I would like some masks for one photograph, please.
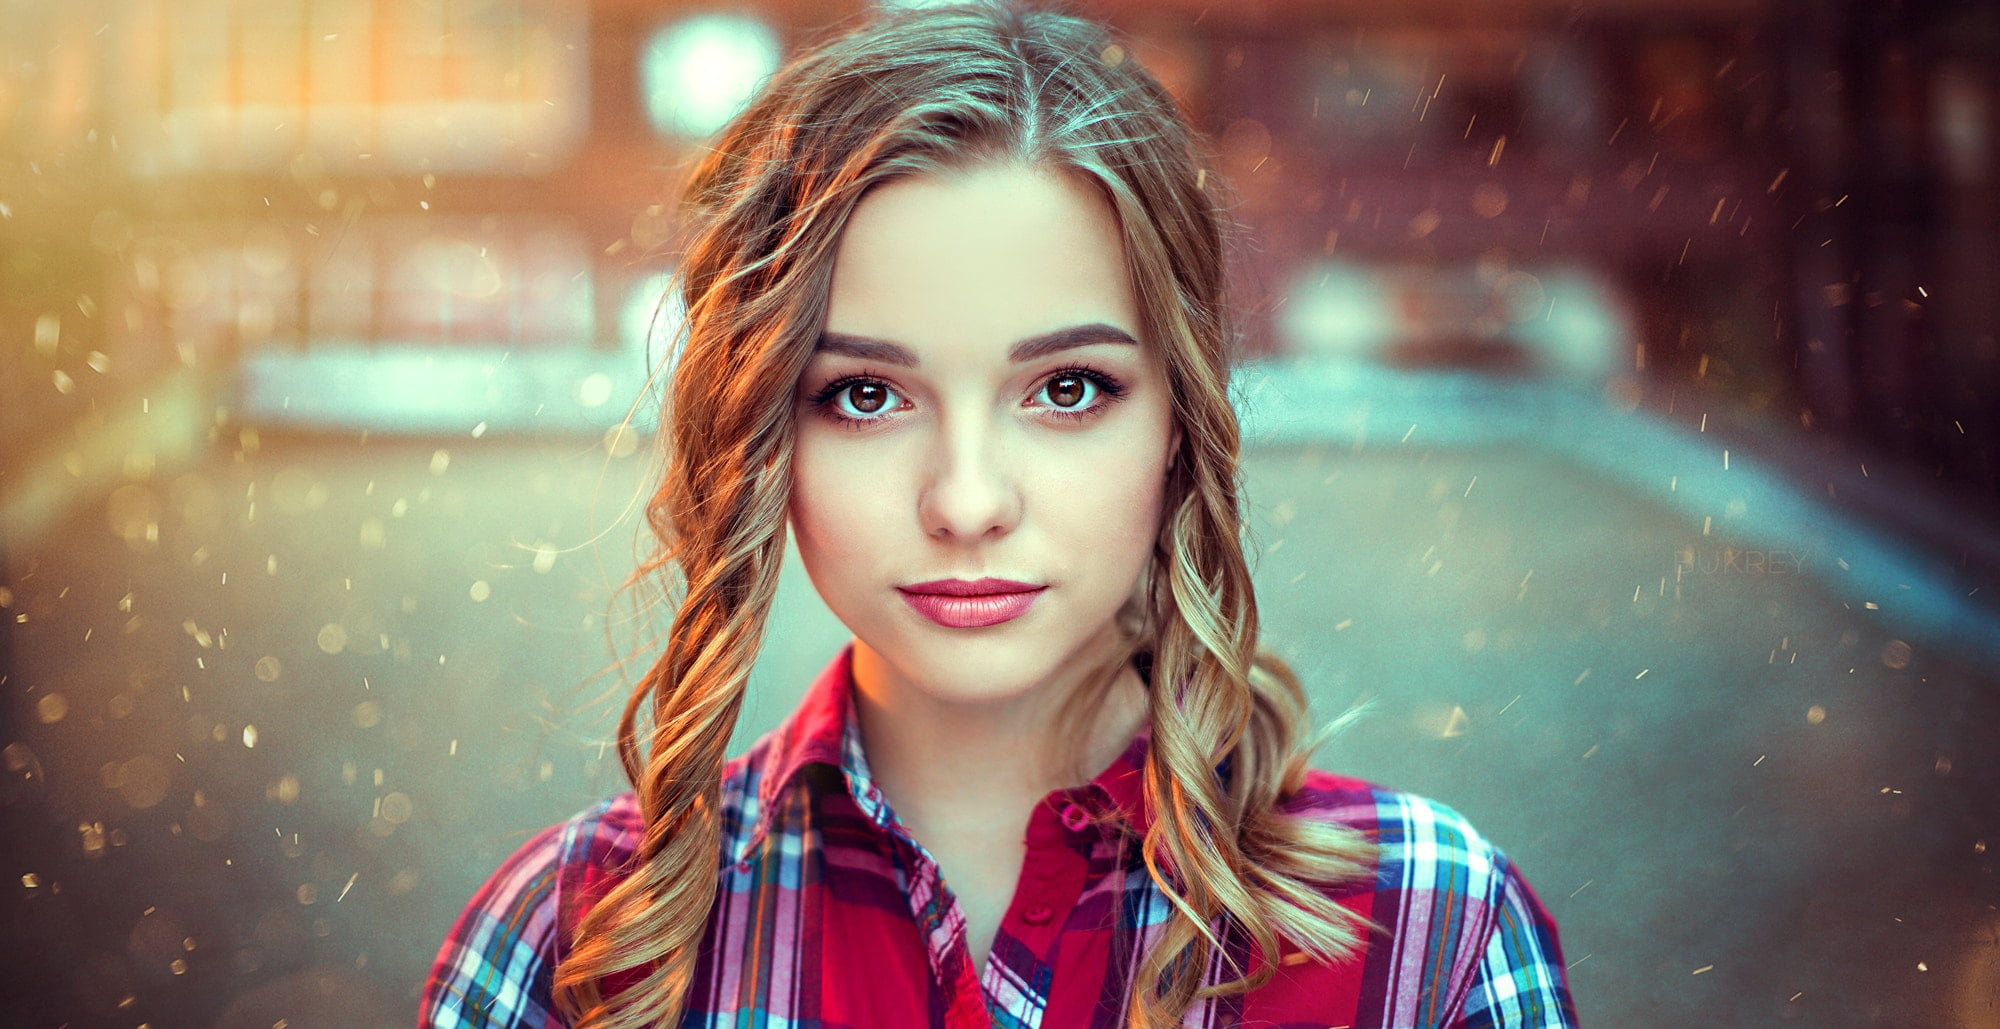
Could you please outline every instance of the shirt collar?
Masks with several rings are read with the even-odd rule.
[[[822,764],[838,767],[857,806],[880,828],[894,835],[906,835],[868,770],[854,704],[853,645],[851,641],[827,664],[807,690],[798,708],[764,741],[754,822],[734,857],[744,862],[768,832],[781,795],[793,785],[807,765]],[[1068,798],[1100,812],[1116,810],[1136,834],[1144,835],[1150,820],[1144,792],[1144,768],[1150,741],[1150,723],[1143,724],[1125,749],[1087,785],[1051,794],[1052,799]]]

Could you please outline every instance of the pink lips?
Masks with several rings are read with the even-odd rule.
[[[953,628],[970,628],[997,625],[1011,620],[1026,612],[1046,587],[1005,579],[984,578],[972,581],[953,579],[937,580],[898,588],[904,599],[914,610],[940,625]]]

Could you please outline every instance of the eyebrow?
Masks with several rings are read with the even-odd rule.
[[[1068,327],[1020,340],[1009,349],[1009,360],[1016,363],[1025,362],[1068,349],[1103,343],[1137,346],[1137,340],[1124,330],[1105,323],[1092,323]],[[907,367],[917,367],[920,363],[915,353],[905,346],[890,341],[823,330],[814,353],[832,353]]]

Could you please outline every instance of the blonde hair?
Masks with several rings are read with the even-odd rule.
[[[1358,950],[1364,922],[1333,899],[1337,888],[1367,876],[1374,848],[1356,831],[1281,810],[1303,781],[1315,740],[1302,740],[1308,705],[1297,678],[1280,659],[1259,649],[1257,609],[1241,540],[1238,424],[1228,397],[1230,339],[1223,315],[1224,256],[1214,185],[1196,157],[1195,140],[1168,93],[1097,25],[1062,14],[984,3],[892,13],[800,56],[778,72],[696,167],[686,197],[690,225],[677,280],[686,306],[685,336],[667,395],[661,482],[646,511],[659,546],[632,579],[677,566],[685,583],[662,654],[635,686],[618,724],[618,751],[646,823],[634,866],[586,915],[554,977],[557,1002],[582,1027],[678,1025],[718,883],[721,769],[771,606],[783,557],[794,427],[792,390],[822,329],[833,258],[841,230],[869,188],[896,177],[1012,160],[1074,172],[1099,187],[1117,214],[1146,341],[1162,358],[1183,443],[1168,473],[1163,522],[1136,603],[1127,610],[1118,666],[1135,655],[1150,668],[1146,801],[1154,815],[1140,845],[1146,869],[1172,905],[1130,987],[1130,1027],[1172,1026],[1199,997],[1245,992],[1270,979],[1284,939],[1319,961],[1336,962]],[[1204,988],[1204,971],[1228,952],[1225,933],[1246,936],[1262,967]],[[1078,694],[1100,695],[1113,667]]]

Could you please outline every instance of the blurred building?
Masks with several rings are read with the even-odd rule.
[[[1664,411],[1737,410],[1798,448],[1826,438],[1990,514],[1999,496],[1986,404],[1995,394],[1995,186],[1994,14],[1980,5],[1618,0],[1600,3],[1102,3],[1087,9],[1116,23],[1214,138],[1222,178],[1239,196],[1248,353],[1464,367],[1603,383]],[[665,272],[679,171],[786,50],[859,13],[851,3],[760,4],[687,9],[620,0],[392,5],[316,0],[260,5],[126,1],[13,6],[1,226],[7,240],[0,423],[21,455],[180,368],[222,384],[227,420],[395,431],[603,428],[636,397]]]

